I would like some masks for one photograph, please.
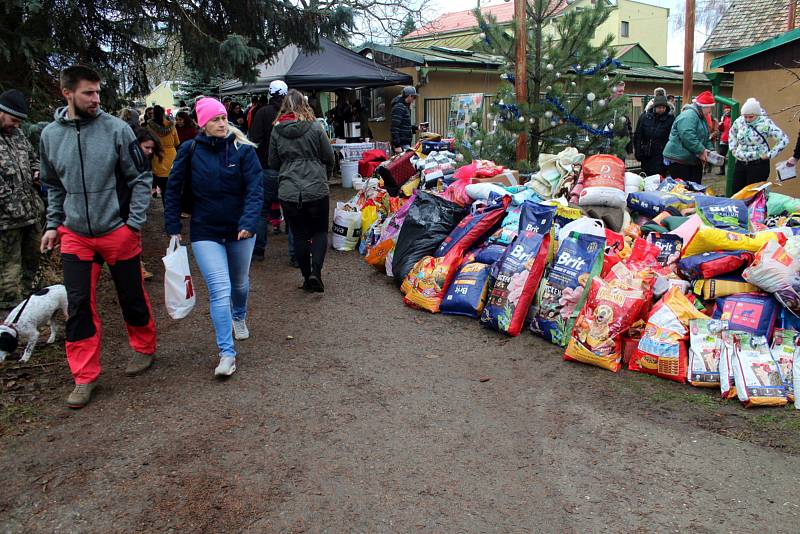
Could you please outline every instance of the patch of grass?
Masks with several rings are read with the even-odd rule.
[[[763,414],[755,415],[752,419],[752,425],[765,431],[777,430],[794,433],[800,433],[800,414],[796,413],[794,409],[774,409],[774,413]]]
[[[30,422],[36,419],[40,414],[39,410],[35,407],[30,405],[14,404],[9,404],[0,408],[0,426],[7,430],[11,427],[24,422]]]
[[[692,404],[710,409],[717,408],[720,404],[720,399],[717,399],[712,396],[705,393],[683,392],[668,391],[664,390],[651,394],[651,399],[658,402],[675,402]]]

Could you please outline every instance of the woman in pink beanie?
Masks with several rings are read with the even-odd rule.
[[[236,369],[236,353],[233,339],[244,340],[250,336],[245,322],[249,289],[249,267],[255,242],[254,238],[263,202],[262,169],[253,144],[237,129],[228,123],[226,110],[221,102],[212,98],[202,98],[196,104],[197,121],[202,130],[193,140],[183,143],[180,147],[168,181],[165,199],[165,224],[168,235],[180,237],[181,229],[180,213],[184,207],[191,209],[190,238],[193,253],[209,290],[210,312],[219,351],[219,363],[215,370],[215,377],[229,377]]]

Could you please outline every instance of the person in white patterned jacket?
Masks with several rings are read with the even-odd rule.
[[[736,159],[733,180],[733,191],[737,192],[747,185],[768,180],[770,172],[770,160],[776,157],[788,144],[789,140],[787,136],[766,114],[763,110],[760,103],[754,98],[747,98],[741,109],[741,116],[735,120],[731,127],[729,135],[729,149]],[[774,141],[773,145],[768,144],[770,139]]]

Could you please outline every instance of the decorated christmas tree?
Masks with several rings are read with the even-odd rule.
[[[497,23],[493,16],[484,16],[478,9],[474,12],[482,32],[479,50],[505,59],[501,85],[487,114],[487,124],[473,122],[467,132],[469,139],[465,145],[472,155],[507,165],[516,163],[515,149],[518,136],[525,131],[530,164],[535,167],[540,153],[556,153],[570,145],[587,155],[602,152],[622,155],[629,140],[626,112],[628,104],[626,97],[613,98],[613,90],[622,79],[616,68],[621,65],[613,56],[611,35],[593,44],[596,29],[608,19],[611,8],[606,0],[568,8],[564,0],[528,0],[527,5],[527,76],[527,99],[516,101],[514,89],[516,36],[510,34],[508,27]]]

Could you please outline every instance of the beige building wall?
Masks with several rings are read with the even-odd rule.
[[[661,66],[667,64],[667,38],[669,31],[668,23],[669,9],[629,0],[618,0],[618,7],[616,11],[616,29],[613,33],[617,36],[614,45],[623,45],[639,43]],[[621,37],[621,24],[624,21],[629,23],[629,37]],[[611,16],[608,21],[615,17]]]
[[[152,92],[145,97],[146,106],[149,107],[155,105],[159,105],[166,109],[174,108],[175,106],[174,95],[169,83],[162,83],[155,88]]]
[[[772,163],[771,179],[775,182],[775,174],[774,165],[791,157],[797,138],[800,125],[796,116],[797,108],[793,111],[786,111],[779,114],[780,110],[800,103],[798,99],[798,85],[794,85],[793,88],[781,90],[797,79],[793,76],[800,76],[800,68],[792,69],[793,75],[783,69],[760,71],[738,72],[734,73],[734,83],[733,98],[742,103],[749,97],[757,98],[772,120],[788,135],[790,142],[786,149],[782,151]],[[775,191],[796,197],[800,197],[800,178],[796,178],[775,189]]]

